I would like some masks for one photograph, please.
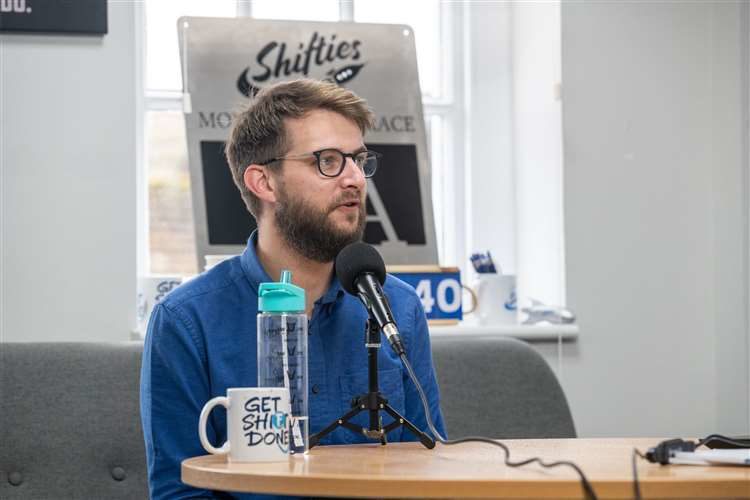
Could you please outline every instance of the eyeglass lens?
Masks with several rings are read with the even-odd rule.
[[[318,156],[319,168],[322,174],[326,176],[333,177],[339,176],[345,166],[346,158],[342,152],[334,149],[320,151]],[[363,152],[356,154],[353,158],[355,163],[362,171],[365,177],[371,177],[375,172],[377,168],[377,157],[372,152]]]

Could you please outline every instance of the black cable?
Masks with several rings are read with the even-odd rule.
[[[749,447],[747,442],[738,441],[728,437],[722,435],[716,434],[712,434],[700,440],[699,440],[695,447],[701,446],[710,441],[719,441],[723,443],[731,446],[735,446],[741,448],[745,448]]]
[[[641,492],[639,484],[636,462],[636,458],[639,457],[646,459],[646,456],[641,453],[638,449],[634,448],[632,456],[633,485],[634,491],[634,500],[642,500]]]
[[[597,500],[597,496],[585,475],[578,465],[569,461],[559,461],[547,463],[536,457],[518,462],[510,462],[510,451],[506,445],[498,441],[483,437],[468,437],[452,440],[447,440],[440,435],[433,423],[428,401],[418,380],[405,354],[401,354],[400,357],[408,373],[410,378],[416,387],[423,405],[427,422],[429,429],[437,440],[444,445],[452,445],[470,442],[482,442],[500,447],[505,453],[505,465],[512,467],[519,467],[536,462],[546,468],[550,468],[565,465],[572,467],[578,474],[581,478],[581,482],[586,498],[590,500]]]

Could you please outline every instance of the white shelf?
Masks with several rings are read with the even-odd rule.
[[[546,324],[528,325],[482,325],[466,323],[460,323],[456,325],[431,325],[429,329],[432,337],[474,337],[503,336],[516,338],[524,340],[566,340],[576,340],[580,331],[577,324],[559,325]]]

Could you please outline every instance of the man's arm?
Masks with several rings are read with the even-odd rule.
[[[197,434],[198,418],[203,405],[209,398],[209,393],[205,350],[190,322],[177,311],[160,304],[153,310],[145,342],[141,374],[141,413],[146,449],[149,486],[152,499],[214,498],[213,493],[186,486],[180,479],[180,464],[185,458],[205,454]],[[209,419],[207,434],[213,443],[217,438]]]
[[[440,405],[439,390],[433,366],[431,347],[427,322],[422,305],[417,295],[413,294],[412,298],[414,302],[412,309],[414,317],[410,334],[404,339],[407,357],[422,387],[428,402],[433,423],[442,437],[446,437],[445,427]],[[404,369],[404,385],[406,416],[416,427],[432,436],[432,432],[428,428],[426,416],[417,389]],[[403,435],[408,440],[417,440],[410,432],[406,431]]]

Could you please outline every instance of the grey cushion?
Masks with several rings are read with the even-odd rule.
[[[432,337],[433,358],[441,395],[441,405],[449,437],[482,436],[494,438],[571,438],[576,436],[573,420],[564,393],[554,374],[542,356],[529,345],[516,339],[497,337],[463,339],[454,337]]]
[[[0,429],[3,435],[0,446],[0,499],[142,499],[148,497],[145,455],[139,408],[139,376],[141,361],[142,343],[131,342],[111,344],[86,343],[0,343]]]

